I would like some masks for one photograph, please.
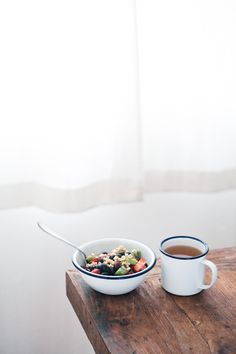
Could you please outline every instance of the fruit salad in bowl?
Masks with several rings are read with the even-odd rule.
[[[115,248],[109,252],[105,251],[99,254],[92,253],[91,255],[87,256],[85,269],[89,271],[94,274],[108,275],[115,276],[119,276],[128,275],[139,272],[142,270],[146,269],[148,265],[146,259],[142,258],[142,254],[140,250],[134,249],[130,251],[122,245],[120,245]]]
[[[87,256],[85,265],[81,263],[78,251],[75,252],[72,260],[75,267],[81,272],[81,276],[87,284],[95,290],[108,295],[119,295],[127,293],[133,290],[142,283],[148,273],[154,266],[156,262],[156,257],[153,251],[149,247],[142,243],[134,240],[115,238],[107,238],[86,243],[80,246]]]

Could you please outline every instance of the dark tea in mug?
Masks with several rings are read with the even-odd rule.
[[[202,251],[197,248],[190,246],[180,245],[176,245],[174,246],[170,246],[166,248],[165,247],[165,252],[173,256],[186,258],[189,257],[189,258],[199,256],[202,254]]]

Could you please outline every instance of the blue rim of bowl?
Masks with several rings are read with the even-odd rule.
[[[166,238],[161,242],[160,247],[159,249],[161,253],[171,258],[172,258],[180,260],[191,260],[200,258],[204,256],[209,252],[209,248],[208,244],[201,240],[201,239],[191,236],[183,236],[179,235],[181,236],[173,236]],[[172,255],[171,255],[168,253],[162,248],[164,243],[170,240],[175,239],[180,239],[178,238],[187,239],[192,239],[199,242],[205,246],[206,251],[200,255],[191,257],[180,257]]]
[[[145,269],[137,273],[129,274],[130,275],[116,276],[112,275],[108,276],[108,275],[95,274],[88,271],[83,268],[74,262],[74,253],[72,260],[73,265],[81,272],[85,274],[96,278],[99,279],[117,280],[128,279],[132,278],[137,277],[144,274],[148,272],[155,266],[157,259],[157,258],[154,252],[150,247],[149,249],[153,254],[154,259],[152,263]]]

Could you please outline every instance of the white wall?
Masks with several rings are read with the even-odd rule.
[[[79,244],[89,239],[95,239],[101,237],[118,236],[134,238],[145,242],[156,250],[162,237],[174,234],[189,234],[198,236],[208,242],[211,248],[222,247],[236,245],[236,191],[215,194],[160,194],[147,196],[145,202],[101,207],[89,210],[80,214],[53,214],[34,208],[30,208],[0,211],[0,234],[1,238],[0,259],[0,354],[89,354],[93,351],[65,295],[65,270],[72,267],[70,259],[73,251],[68,247],[44,234],[37,229],[35,224],[37,220],[43,221],[69,239]]]

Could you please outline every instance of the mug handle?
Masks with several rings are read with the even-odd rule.
[[[211,282],[209,285],[205,284],[200,285],[200,288],[203,289],[208,289],[213,286],[217,279],[217,269],[216,265],[212,262],[208,260],[205,259],[200,262],[206,266],[208,266],[211,270],[212,275]]]

